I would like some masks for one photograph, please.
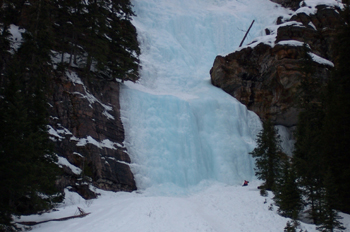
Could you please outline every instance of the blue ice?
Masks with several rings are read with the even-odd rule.
[[[137,16],[132,20],[137,29],[141,48],[141,78],[136,84],[127,82],[121,86],[121,113],[126,135],[125,143],[132,161],[131,168],[134,174],[137,185],[140,190],[161,188],[171,193],[175,188],[188,189],[207,181],[216,181],[232,185],[240,184],[244,179],[254,179],[254,161],[249,154],[255,147],[255,138],[262,126],[257,115],[249,111],[235,99],[219,89],[211,85],[209,71],[217,54],[224,55],[234,51],[238,46],[252,20],[257,20],[248,38],[252,39],[260,33],[263,27],[273,23],[277,15],[271,13],[277,7],[268,0],[180,0],[173,1],[162,0],[133,0],[134,10]]]

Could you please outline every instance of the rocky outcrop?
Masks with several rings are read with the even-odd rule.
[[[64,174],[57,182],[58,186],[62,189],[68,186],[71,190],[76,191],[86,198],[92,198],[96,196],[89,187],[91,184],[96,187],[107,190],[118,191],[132,191],[136,189],[133,175],[129,167],[130,159],[123,144],[124,138],[124,129],[120,118],[119,95],[119,83],[91,78],[80,78],[74,70],[71,70],[52,81],[51,92],[49,98],[51,107],[50,110],[50,122],[49,131],[51,138],[55,143],[55,151],[59,157],[59,165],[64,170]]]
[[[337,26],[342,25],[342,20],[339,13],[340,9],[336,6],[330,6],[320,5],[318,6],[307,6],[299,8],[291,17],[287,19],[279,18],[277,21],[278,25],[265,29],[266,35],[254,41],[246,47],[224,57],[217,56],[210,71],[212,84],[221,88],[244,104],[251,110],[255,112],[263,119],[270,119],[276,124],[287,126],[294,126],[297,122],[298,111],[295,106],[300,80],[306,75],[305,66],[308,57],[312,60],[310,67],[313,70],[312,77],[324,80],[328,77],[329,71],[332,67],[333,53],[334,50],[332,46]]]

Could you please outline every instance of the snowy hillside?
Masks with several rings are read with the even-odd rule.
[[[254,177],[254,161],[248,153],[256,146],[255,137],[261,126],[259,118],[236,100],[210,83],[209,70],[217,54],[225,55],[237,49],[247,29],[254,19],[255,23],[245,44],[259,36],[265,27],[273,24],[277,17],[289,14],[289,10],[282,8],[268,0],[132,0],[137,17],[132,20],[138,31],[142,52],[140,59],[142,64],[141,79],[138,83],[125,82],[122,86],[121,95],[121,112],[126,134],[125,144],[132,161],[130,166],[135,176],[138,191],[131,193],[116,193],[97,190],[101,194],[98,199],[86,201],[67,189],[65,202],[55,212],[23,217],[16,221],[41,221],[75,215],[78,206],[91,214],[83,218],[44,223],[33,227],[33,232],[91,232],[95,231],[112,232],[180,232],[206,231],[224,232],[228,231],[261,232],[266,231],[281,232],[289,219],[282,217],[277,214],[270,195],[265,198],[260,195],[257,187],[260,183]],[[300,228],[309,232],[317,231],[314,225],[302,224]],[[342,214],[345,227],[350,228],[350,217]],[[249,186],[241,187],[242,180],[251,180]]]

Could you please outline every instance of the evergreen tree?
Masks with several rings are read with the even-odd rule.
[[[47,135],[46,123],[43,123],[36,109],[31,108],[36,104],[42,104],[36,99],[31,97],[32,93],[27,91],[22,78],[22,74],[17,71],[17,67],[13,66],[8,68],[6,75],[8,83],[1,93],[0,108],[2,113],[0,117],[0,205],[1,207],[0,224],[9,224],[11,219],[11,214],[33,213],[50,207],[57,193],[55,186],[55,181],[58,168],[55,163],[55,157],[52,152],[52,147]],[[42,195],[47,195],[46,199],[42,199]]]
[[[56,42],[58,46],[55,46],[62,55],[61,62],[64,66],[64,55],[65,53],[69,54],[69,66],[81,67],[81,68],[85,67],[84,58],[86,52],[84,49],[84,43],[85,33],[86,27],[90,26],[87,24],[85,16],[87,11],[85,1],[77,0],[71,0],[67,1],[63,0],[56,0],[56,5],[55,26],[55,36],[60,40]]]
[[[336,65],[331,76],[326,93],[327,97],[325,103],[324,134],[324,141],[322,147],[325,161],[331,172],[338,190],[337,193],[338,198],[341,200],[342,204],[337,206],[337,209],[350,214],[350,200],[348,193],[350,190],[350,152],[348,147],[350,143],[350,136],[349,132],[350,128],[350,73],[350,62],[348,58],[348,55],[350,51],[350,24],[349,8],[347,7],[344,13],[347,24],[342,28],[340,28],[336,40]]]
[[[295,148],[293,154],[293,165],[299,180],[299,187],[302,191],[302,195],[306,205],[310,207],[310,215],[315,224],[319,223],[321,212],[321,202],[320,202],[323,183],[323,175],[322,171],[325,166],[322,150],[323,140],[323,123],[324,115],[322,90],[323,80],[320,79],[314,76],[314,72],[312,60],[308,54],[308,49],[305,45],[305,57],[303,70],[304,74],[300,82],[300,90],[301,94],[298,99],[298,105],[301,112],[299,113],[298,122],[295,135],[296,139]]]
[[[53,12],[54,18],[53,31],[55,39],[54,49],[57,53],[55,57],[58,60],[60,60],[59,66],[64,67],[70,65],[72,60],[72,56],[74,48],[74,44],[73,39],[75,34],[76,28],[74,23],[74,14],[76,10],[75,5],[75,1],[56,0],[52,2],[54,10]],[[69,59],[68,65],[66,59],[68,55],[70,56],[70,61]]]
[[[275,195],[274,199],[275,203],[278,207],[278,212],[283,216],[288,217],[293,219],[297,219],[299,213],[303,207],[301,197],[300,191],[297,184],[296,180],[296,176],[294,170],[287,159],[283,161],[283,170],[280,177],[278,179],[274,193]]]
[[[106,1],[93,0],[89,0],[85,6],[87,11],[84,16],[86,25],[84,32],[83,43],[83,47],[87,54],[86,60],[85,64],[86,64],[85,68],[87,73],[95,70],[99,70],[104,67],[107,60],[106,54],[108,50],[108,40],[106,36],[107,30],[107,20],[108,10],[105,5]]]
[[[12,22],[12,14],[16,14],[16,12],[13,8],[13,6],[11,3],[10,5],[8,1],[4,1],[0,2],[0,87],[1,85],[1,81],[3,81],[3,77],[6,65],[11,56],[10,49],[11,51],[11,46],[10,38],[9,40],[10,34],[9,29]]]
[[[53,202],[62,197],[55,188],[55,180],[58,170],[56,160],[47,131],[48,106],[47,102],[48,86],[51,77],[57,74],[56,66],[66,67],[71,66],[107,80],[128,79],[135,81],[137,76],[139,48],[136,37],[136,31],[130,21],[133,14],[129,0],[104,1],[100,0],[89,0],[85,1],[77,0],[15,0],[11,1],[3,0],[0,4],[0,139],[0,224],[10,224],[12,214],[21,214],[32,213],[52,207]],[[10,24],[20,25],[24,28],[23,39],[19,48],[10,52],[9,29]],[[56,60],[51,60],[56,54]]]
[[[123,81],[125,79],[134,81],[138,78],[139,61],[138,57],[140,53],[140,51],[137,40],[137,35],[135,27],[130,23],[131,17],[135,15],[131,9],[130,1],[113,1],[112,6],[111,13],[109,18],[111,31],[110,29],[108,35],[110,39],[107,66],[107,72],[110,77],[119,79]]]
[[[263,123],[263,127],[262,131],[258,134],[257,139],[257,147],[250,153],[255,159],[255,173],[258,178],[259,179],[264,181],[263,188],[267,190],[274,190],[276,182],[276,178],[280,175],[281,169],[281,157],[282,153],[280,147],[280,142],[279,137],[277,131],[274,127],[270,120],[267,121]]]
[[[290,221],[289,220],[286,224],[285,229],[284,227],[284,232],[302,232],[304,231],[300,229],[300,230],[297,229],[300,224],[298,221],[294,220]],[[307,232],[306,230],[305,232]]]
[[[338,220],[343,218],[341,217],[340,217],[335,209],[339,207],[338,191],[337,186],[334,180],[332,173],[329,169],[325,177],[324,184],[324,192],[322,202],[323,205],[322,210],[322,215],[321,219],[320,224],[317,228],[319,230],[323,232],[329,232],[340,231],[345,230],[345,228],[341,222]]]
[[[8,25],[4,24],[0,25],[0,84],[1,82],[1,77],[2,77],[5,70],[5,66],[11,55],[9,51],[10,49],[10,44],[9,37],[10,35]]]
[[[323,183],[323,175],[322,171],[324,167],[324,163],[322,157],[321,145],[322,139],[321,133],[322,134],[320,118],[316,118],[312,117],[312,112],[302,112],[299,116],[299,122],[297,127],[296,136],[297,141],[295,145],[293,160],[293,164],[299,179],[299,186],[302,191],[306,204],[310,206],[310,214],[315,224],[317,224],[321,215],[321,209],[320,200]]]
[[[54,4],[56,10],[54,28],[56,40],[55,50],[59,52],[61,59],[61,66],[67,66],[66,61],[70,66],[74,65],[85,70],[85,74],[92,74],[100,78],[110,81],[115,81],[115,79],[136,81],[138,77],[139,61],[139,57],[140,51],[137,39],[137,33],[135,28],[131,23],[131,17],[135,15],[131,8],[131,4],[129,0],[104,1],[96,0],[84,1],[72,0],[68,1],[56,0]],[[63,57],[69,55],[69,62]]]
[[[56,164],[56,157],[53,153],[52,146],[47,130],[47,83],[52,74],[51,55],[52,44],[51,35],[50,1],[39,0],[28,3],[24,14],[27,20],[26,31],[23,35],[22,45],[7,64],[2,79],[0,93],[0,108],[1,112],[0,121],[0,204],[1,208],[0,217],[0,224],[10,224],[12,214],[21,214],[34,213],[52,207],[53,202],[61,197],[55,186],[56,175],[58,174],[58,168]]]

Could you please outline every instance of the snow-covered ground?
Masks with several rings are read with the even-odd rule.
[[[255,147],[255,137],[261,126],[257,116],[233,98],[210,84],[209,71],[217,54],[225,55],[236,50],[253,19],[255,22],[245,44],[257,37],[263,35],[263,29],[267,26],[272,25],[278,16],[288,17],[289,11],[278,6],[268,0],[132,0],[137,17],[132,20],[138,31],[142,51],[141,60],[141,80],[135,84],[126,81],[121,90],[121,112],[126,134],[125,144],[132,160],[131,166],[139,191],[131,193],[114,193],[97,190],[102,194],[98,199],[86,201],[74,193],[66,192],[65,202],[54,212],[45,214],[22,217],[22,221],[40,221],[75,215],[78,206],[91,214],[86,217],[57,222],[49,222],[32,227],[34,232],[99,232],[176,232],[211,231],[282,232],[288,219],[278,215],[275,208],[268,210],[272,203],[271,194],[268,198],[261,197],[257,188],[259,182],[254,179],[254,161],[248,153]],[[314,225],[301,224],[301,228],[310,232],[316,231]],[[350,217],[343,214],[345,226],[350,228]],[[240,186],[244,179],[252,181],[247,187]],[[337,2],[332,0],[322,0],[322,2]],[[284,147],[291,147],[288,141]],[[313,5],[316,0],[309,0]]]
[[[203,189],[199,192],[195,191],[182,196],[162,196],[144,193],[126,193],[122,192],[116,193],[101,191],[101,195],[98,199],[86,201],[74,193],[68,193],[65,202],[58,211],[47,214],[22,217],[21,221],[41,221],[56,218],[71,216],[78,212],[77,207],[92,213],[84,218],[71,219],[66,221],[49,222],[35,226],[31,232],[133,232],[219,232],[281,232],[289,219],[278,216],[275,206],[272,211],[268,209],[272,202],[271,195],[265,198],[260,196],[257,186],[258,182],[254,181],[246,187],[238,186],[231,186],[217,183]],[[301,228],[310,232],[315,232],[315,225],[301,224]],[[350,217],[345,214],[345,226],[350,227]]]

